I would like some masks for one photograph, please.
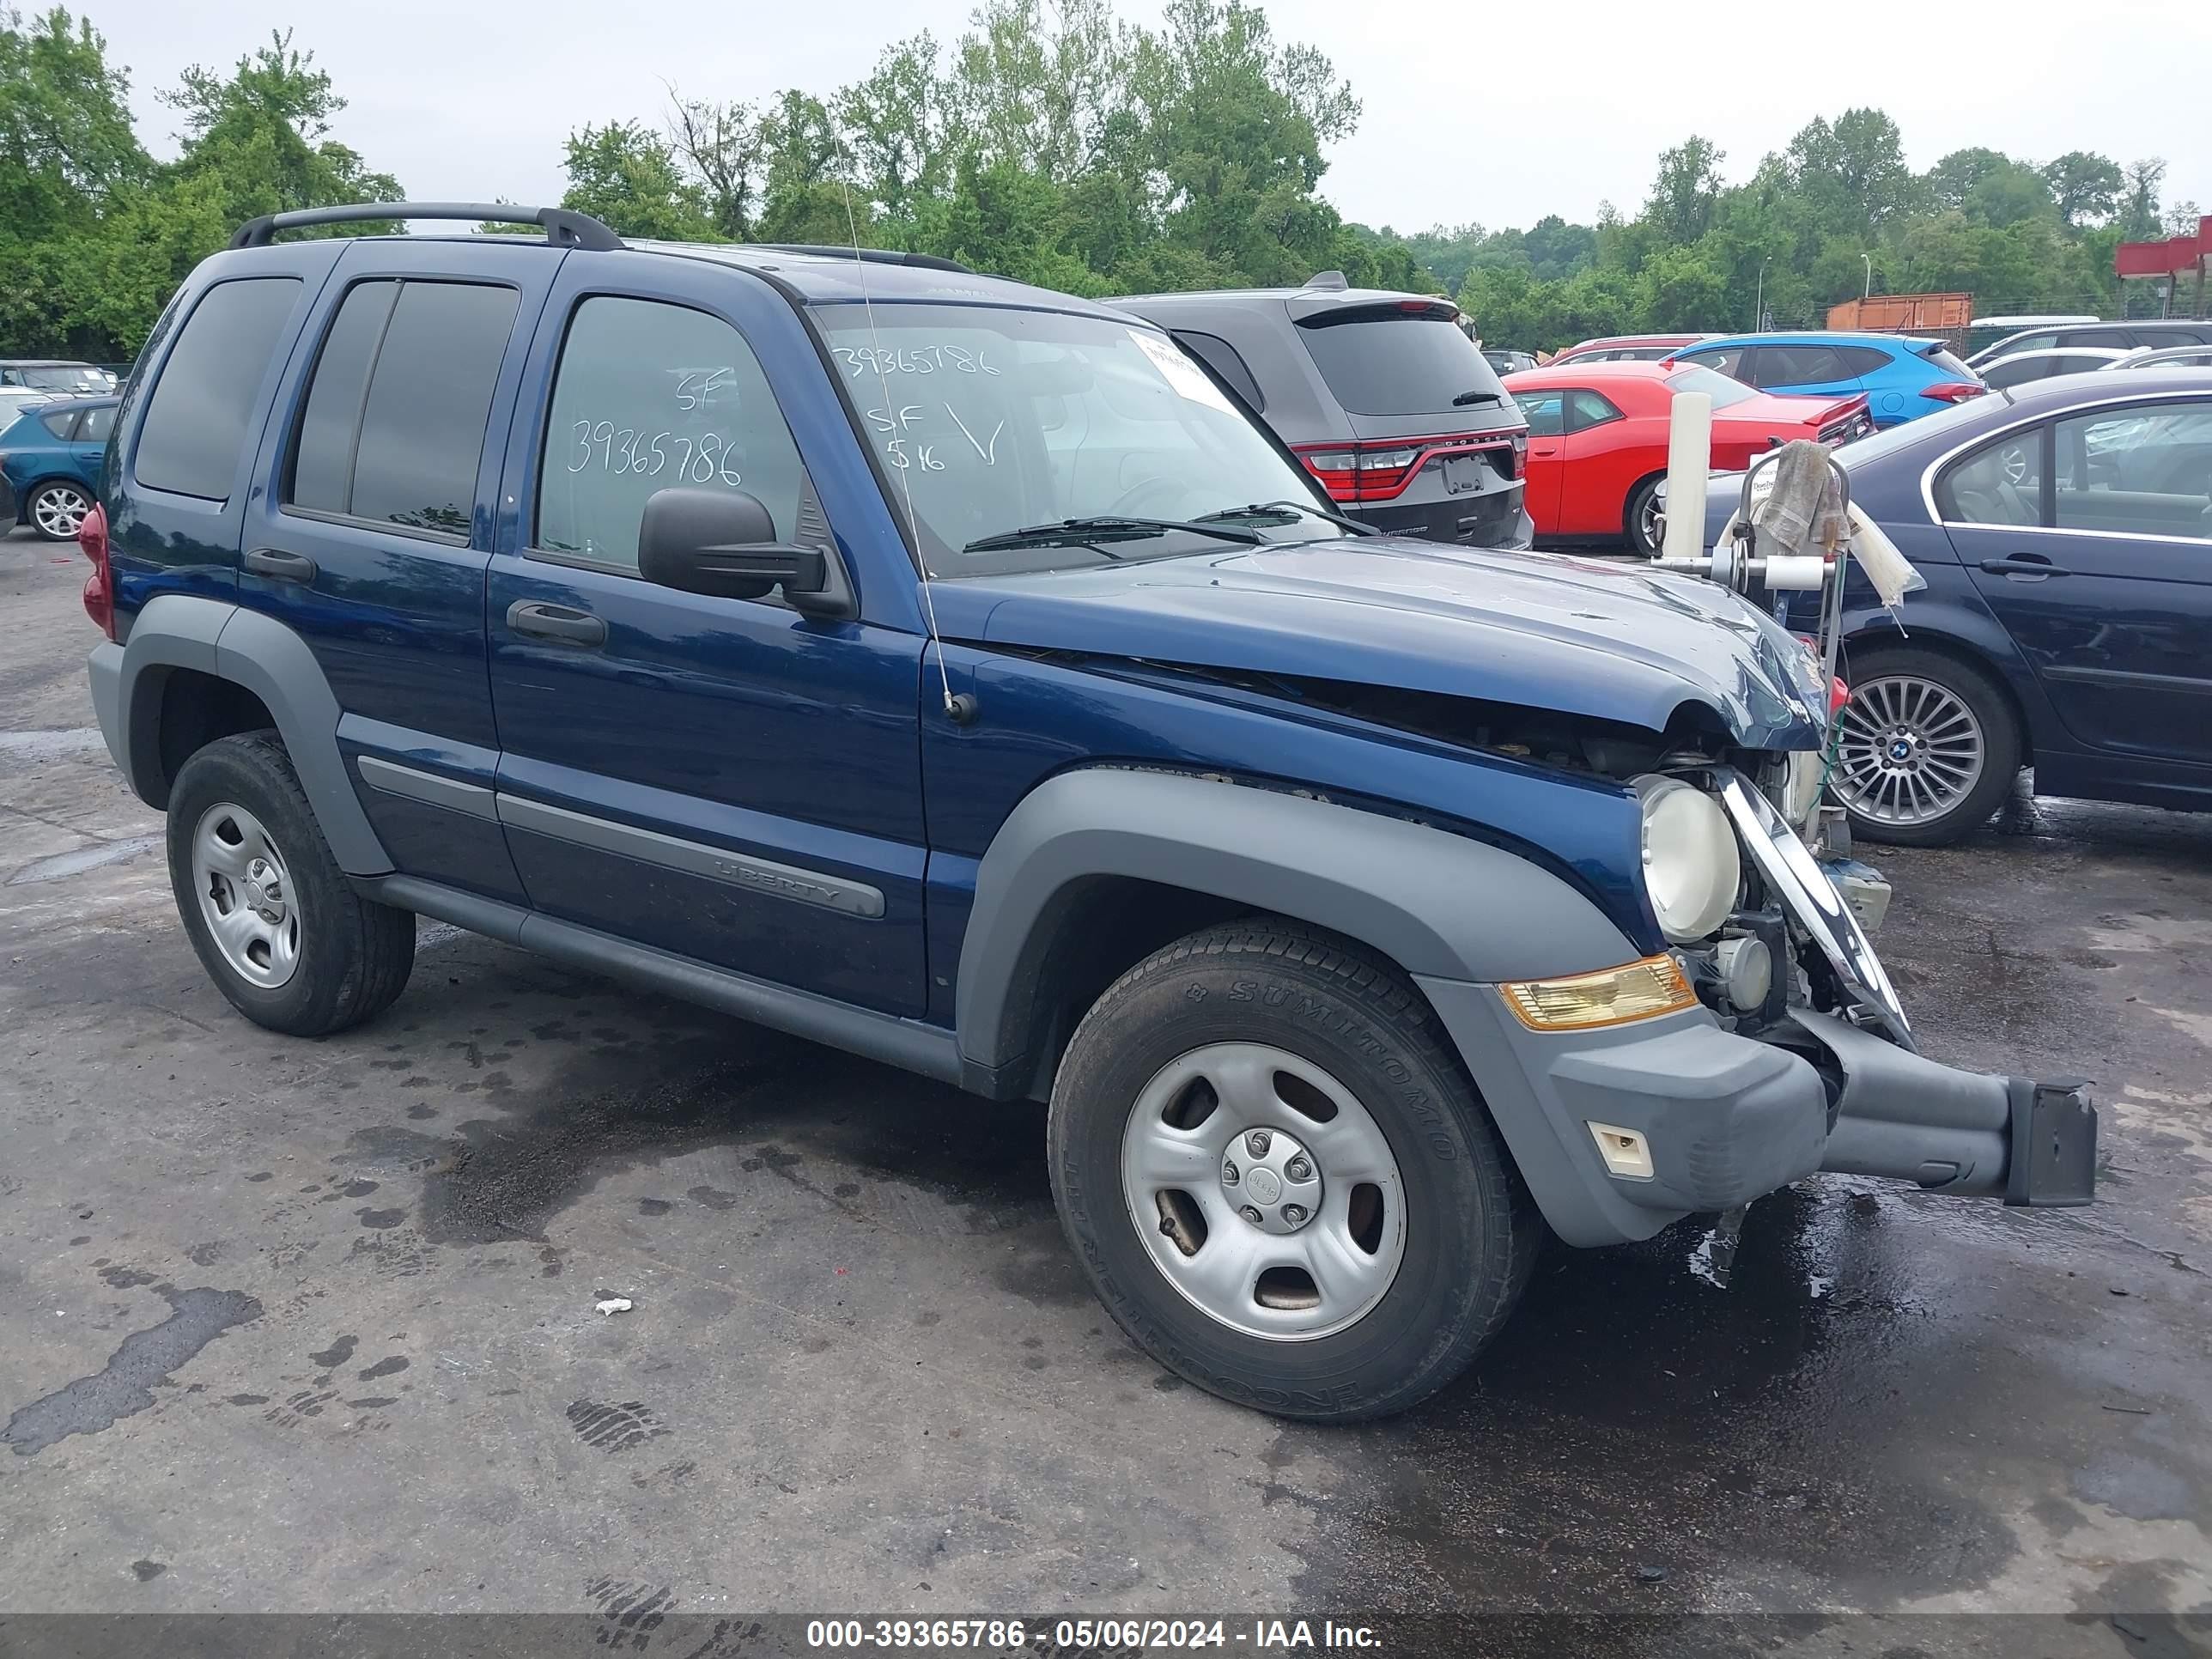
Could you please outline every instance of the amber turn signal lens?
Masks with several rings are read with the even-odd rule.
[[[1672,956],[1658,955],[1610,969],[1561,978],[1505,983],[1500,987],[1510,1008],[1524,1025],[1537,1030],[1585,1029],[1608,1026],[1652,1018],[1698,1006],[1695,994]]]

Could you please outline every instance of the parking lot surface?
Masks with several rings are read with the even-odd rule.
[[[1552,1254],[1510,1327],[1465,1382],[1413,1416],[1351,1431],[1285,1425],[1182,1386],[1124,1340],[1089,1295],[1051,1212],[1038,1108],[1000,1105],[428,925],[407,994],[369,1027],[322,1043],[280,1038],[239,1018],[202,972],[175,921],[156,817],[125,793],[92,724],[76,552],[16,534],[0,543],[0,1612],[88,1610],[877,1612],[2047,1612],[2091,1652],[2146,1652],[2131,1618],[2212,1611],[2212,819],[2018,799],[1992,830],[1942,852],[1874,851],[1898,891],[1880,944],[1931,1054],[1993,1070],[2093,1077],[2104,1115],[2100,1203],[2089,1211],[2027,1212],[1818,1177],[1753,1207],[1730,1289],[1701,1277],[1699,1220],[1630,1251]],[[1964,1621],[1914,1625],[1919,1650],[1979,1639]],[[1777,1640],[1825,1653],[1818,1618]]]

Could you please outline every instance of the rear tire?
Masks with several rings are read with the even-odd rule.
[[[1630,494],[1624,510],[1623,535],[1631,550],[1644,557],[1657,558],[1661,550],[1661,538],[1655,521],[1656,493],[1663,477],[1657,475],[1642,481]]]
[[[24,501],[24,519],[41,538],[54,542],[74,541],[83,520],[94,504],[90,489],[71,480],[51,480],[36,487]]]
[[[183,925],[205,969],[233,1006],[257,1024],[293,1036],[323,1036],[360,1024],[390,1006],[404,990],[411,969],[415,937],[414,915],[359,897],[330,854],[288,754],[275,732],[265,732],[225,737],[194,752],[179,769],[167,803],[167,847],[172,882]]]
[[[1851,654],[1845,668],[1852,698],[1845,708],[1829,788],[1847,811],[1853,835],[1875,842],[1938,847],[1956,842],[1984,824],[2010,791],[2022,763],[2022,736],[2010,702],[1990,675],[1942,653],[1901,646]]]
[[[1459,1376],[1506,1319],[1532,1271],[1545,1229],[1483,1105],[1428,1006],[1401,973],[1348,941],[1277,917],[1210,927],[1164,948],[1127,972],[1098,1000],[1079,1026],[1059,1069],[1048,1120],[1051,1176],[1065,1230],[1091,1285],[1124,1331],[1164,1366],[1212,1393],[1286,1417],[1334,1423],[1371,1419],[1407,1409]]]

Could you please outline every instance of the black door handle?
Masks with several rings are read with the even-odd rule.
[[[2064,567],[2057,566],[2044,556],[2029,554],[1986,559],[1980,562],[1979,568],[1990,574],[2039,578],[2050,576],[2063,576],[2072,573]]]
[[[518,634],[589,647],[604,646],[608,632],[605,621],[585,611],[557,605],[518,600],[509,607],[506,618],[510,629]]]
[[[242,562],[246,571],[276,580],[310,584],[317,578],[318,568],[314,561],[306,556],[276,549],[263,548],[252,550],[245,554]]]

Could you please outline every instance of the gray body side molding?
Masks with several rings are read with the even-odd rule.
[[[137,612],[125,643],[96,647],[90,666],[95,705],[110,753],[136,793],[156,810],[166,808],[167,794],[160,754],[161,697],[169,671],[188,668],[234,683],[254,693],[270,711],[334,859],[347,874],[365,876],[387,873],[394,868],[362,809],[337,746],[338,703],[310,648],[296,632],[272,617],[222,600],[173,593],[155,596]]]
[[[952,1034],[939,1027],[856,1006],[680,957],[472,893],[404,875],[358,883],[358,890],[378,902],[437,920],[586,969],[948,1083],[961,1082],[963,1068]]]
[[[1180,887],[1329,927],[1389,956],[1407,972],[1450,980],[1486,981],[1591,971],[1634,960],[1640,953],[1590,901],[1560,878],[1514,854],[1449,832],[1305,797],[1181,774],[1100,768],[1063,773],[1036,787],[1006,819],[981,862],[960,963],[956,1002],[961,1053],[969,1066],[1001,1073],[1030,1059],[1024,1050],[1041,1023],[1030,1006],[1054,939],[1055,911],[1095,878],[1133,878]]]

